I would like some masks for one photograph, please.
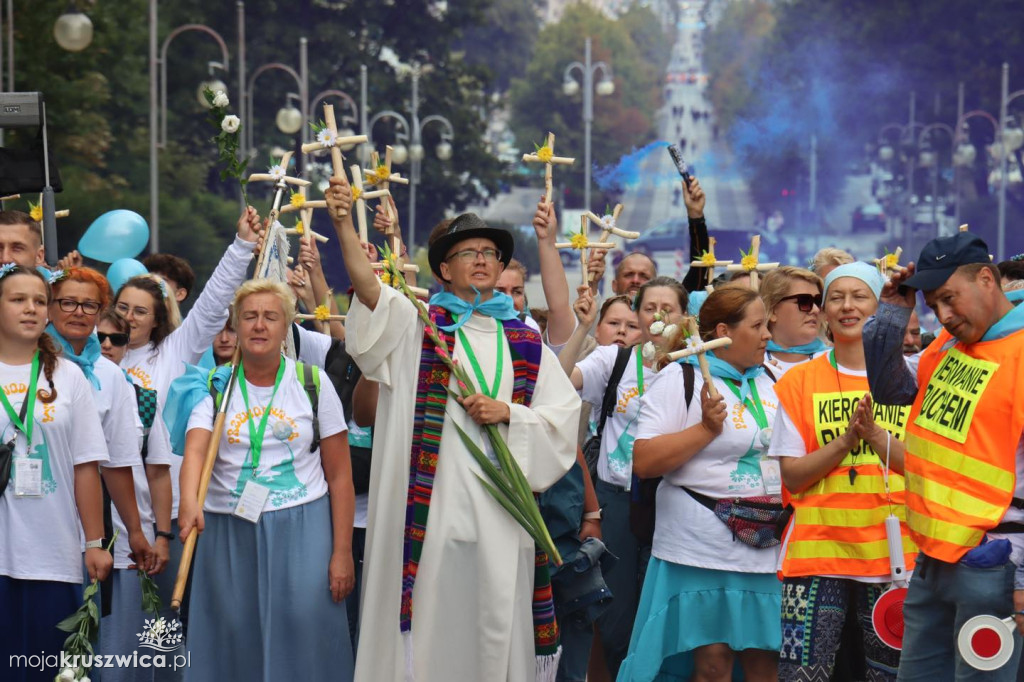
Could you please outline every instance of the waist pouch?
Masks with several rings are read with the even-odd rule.
[[[792,506],[782,507],[781,496],[761,496],[742,498],[731,498],[716,500],[687,488],[682,487],[692,498],[713,512],[731,531],[734,538],[754,548],[763,549],[779,545],[786,526],[793,512]]]

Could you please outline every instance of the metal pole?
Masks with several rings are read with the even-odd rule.
[[[8,23],[7,28],[8,36],[7,41],[8,59],[8,92],[15,92],[15,64],[14,41],[14,23],[13,0],[7,0],[7,9]]]
[[[912,201],[914,194],[914,165],[916,150],[916,137],[914,131],[916,100],[916,92],[911,92],[910,96],[909,119],[908,127],[912,149],[908,156],[906,173],[907,179],[906,221],[904,239],[911,253],[915,253],[913,244],[914,238],[914,208]]]
[[[245,4],[240,0],[236,4],[237,17],[238,65],[238,114],[241,121],[245,121],[245,108],[246,104],[245,95],[245,79],[246,75],[245,68],[246,61],[245,46]],[[239,150],[241,159],[246,159],[247,149],[245,131],[239,136],[240,144]]]
[[[4,27],[3,18],[3,10],[0,6],[0,92],[6,91],[4,84],[3,72],[4,70],[4,40],[3,31]],[[4,143],[4,130],[0,127],[0,147],[2,147]],[[2,202],[0,202],[0,207],[2,207]],[[8,22],[12,19],[8,18]]]
[[[955,218],[954,223],[957,228],[960,224],[961,196],[961,185],[964,169],[959,169],[954,164],[955,198]],[[958,85],[958,97],[957,120],[958,124],[962,120],[964,105],[964,84],[962,80]],[[960,130],[954,130],[953,153],[956,153],[957,142],[957,138],[960,134]]]
[[[303,123],[300,132],[300,144],[305,144],[308,140],[308,133],[310,129],[307,123],[309,120],[309,104],[308,43],[307,37],[303,36],[300,40],[300,100],[302,119]],[[301,174],[305,172],[304,154],[298,154],[297,168]]]
[[[593,111],[593,74],[591,44],[591,39],[589,35],[585,40],[585,54],[583,96],[583,113],[585,133],[584,148],[585,179],[584,196],[584,211],[591,210],[591,142]]]
[[[420,161],[413,157],[413,150],[417,145],[421,146],[420,125],[418,116],[419,98],[418,83],[420,70],[418,65],[413,68],[412,78],[411,120],[410,131],[410,155],[412,162],[410,176],[410,197],[408,245],[411,249],[415,243],[416,213],[416,200],[417,186],[420,180]]]
[[[365,64],[360,64],[360,134],[369,136],[368,125],[368,109],[367,105],[368,95],[368,79],[367,68]],[[363,166],[367,166],[370,153],[370,143],[362,144],[361,162]]]
[[[813,216],[816,209],[817,177],[817,138],[815,134],[812,134],[811,139],[810,172],[809,201],[809,210]]]
[[[1002,69],[1001,97],[999,126],[999,143],[1001,151],[1000,169],[1001,169],[998,209],[998,220],[996,258],[996,262],[1004,261],[1005,247],[1006,200],[1008,173],[1008,161],[1009,153],[1005,144],[1005,132],[1007,113],[1009,78],[1009,63],[1003,62]]]
[[[159,228],[159,182],[157,144],[158,125],[157,66],[157,0],[149,0],[149,66],[150,94],[150,212],[149,220],[150,224],[150,253],[157,253],[159,249],[159,240],[158,236]]]

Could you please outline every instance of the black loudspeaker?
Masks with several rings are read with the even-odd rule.
[[[42,92],[22,92],[18,93],[0,93],[0,128],[6,129],[39,127],[39,134],[24,148],[0,148],[0,195],[42,192],[43,230],[47,263],[54,264],[57,259],[57,243],[54,210],[54,192],[62,192],[62,183],[48,143],[44,97]]]

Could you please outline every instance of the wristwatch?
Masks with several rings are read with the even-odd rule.
[[[101,538],[85,542],[85,549],[102,549],[104,545],[104,538]]]
[[[156,530],[155,533],[156,537],[160,538],[164,538],[172,542],[175,538],[175,535],[171,532],[167,531]]]

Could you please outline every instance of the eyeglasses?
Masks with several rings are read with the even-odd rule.
[[[82,312],[87,315],[94,315],[98,313],[101,307],[100,303],[92,301],[84,301],[80,302],[72,299],[63,298],[55,300],[62,312],[73,313],[80,307]]]
[[[820,294],[814,295],[805,293],[782,297],[779,301],[779,303],[789,300],[795,300],[798,308],[801,312],[810,313],[816,305],[820,310],[822,303],[822,298]]]
[[[482,250],[468,249],[458,251],[452,254],[445,259],[447,261],[456,258],[462,263],[468,263],[475,262],[478,256],[483,256],[484,260],[489,263],[495,262],[501,258],[501,252],[495,249],[487,248]]]
[[[127,345],[129,341],[129,334],[125,333],[111,333],[97,332],[98,339],[101,345],[108,340],[109,340],[112,346],[121,347]]]
[[[144,318],[150,315],[151,311],[145,308],[139,307],[135,307],[133,308],[124,303],[118,303],[114,308],[126,318],[130,313],[134,318]]]

